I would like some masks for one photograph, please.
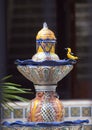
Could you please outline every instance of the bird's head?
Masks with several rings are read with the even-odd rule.
[[[64,48],[70,53],[71,53],[71,48]]]

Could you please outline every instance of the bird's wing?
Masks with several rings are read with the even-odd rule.
[[[71,52],[70,54],[73,55],[75,54]]]

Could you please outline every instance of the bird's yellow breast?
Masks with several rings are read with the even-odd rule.
[[[69,53],[67,53],[67,56],[69,59],[76,60],[79,58],[76,56],[74,56]]]

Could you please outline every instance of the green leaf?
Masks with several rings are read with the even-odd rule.
[[[2,84],[7,85],[19,87],[18,86],[20,87],[21,85],[10,82],[5,82]]]
[[[2,96],[2,102],[1,100],[2,105],[3,105],[10,109],[11,110],[13,110],[11,106],[9,106],[8,102],[11,102],[15,104],[13,101],[13,100],[17,100],[22,102],[29,101],[27,98],[23,98],[22,95],[22,94],[26,93],[24,94],[29,93],[30,93],[30,89],[25,88],[21,88],[21,85],[11,82],[7,81],[9,82],[4,81],[12,77],[10,74],[9,76],[7,76],[2,79],[1,80],[1,84],[2,94],[1,92]],[[15,95],[17,94],[21,94],[21,96]]]
[[[8,90],[12,91],[12,90],[17,92],[17,91],[25,93],[23,92],[26,92],[25,89],[19,88],[17,88],[13,86],[5,86],[7,87],[3,87],[2,86],[3,90]],[[26,90],[27,90],[27,89],[26,88]]]
[[[1,79],[3,81],[8,79],[12,77],[12,75],[7,75],[9,76],[5,76],[5,77]]]
[[[22,102],[26,101],[30,101],[29,100],[20,96],[9,94],[4,94],[4,98],[12,99],[16,99],[20,101],[24,101]]]

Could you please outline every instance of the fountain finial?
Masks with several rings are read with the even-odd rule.
[[[48,26],[46,22],[43,23],[43,28],[48,28]]]

